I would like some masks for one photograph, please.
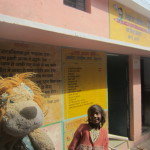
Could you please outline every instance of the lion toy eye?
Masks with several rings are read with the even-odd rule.
[[[8,95],[6,92],[2,94],[0,98],[0,107],[2,107],[7,103],[7,99]]]
[[[11,103],[14,103],[14,101],[12,100],[8,101]]]
[[[7,103],[7,99],[1,99],[0,97],[0,107],[2,107]]]

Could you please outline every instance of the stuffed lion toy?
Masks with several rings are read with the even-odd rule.
[[[29,79],[34,73],[20,73],[22,74],[18,74],[13,77],[9,77],[5,78],[0,77],[0,150],[53,150],[55,149],[51,140],[45,132],[39,128],[43,123],[44,119],[43,106],[43,101],[44,99],[42,95],[41,89],[33,82]]]

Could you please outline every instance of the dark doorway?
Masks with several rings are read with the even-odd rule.
[[[129,137],[129,95],[128,91],[129,87],[128,78],[128,56],[124,55],[107,54],[107,67],[108,85],[108,106],[109,124],[109,133],[112,134],[128,137]]]
[[[142,95],[142,131],[145,132],[150,131],[150,116],[149,118],[150,114],[150,58],[141,58],[141,83],[142,87],[141,85]]]

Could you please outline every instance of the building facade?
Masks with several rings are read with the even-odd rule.
[[[150,112],[149,106],[150,86],[149,72],[150,54],[150,14],[149,3],[139,0],[128,0],[124,1],[114,0],[56,0],[46,1],[37,0],[36,2],[32,0],[28,1],[10,0],[0,0],[0,76],[4,77],[13,75],[17,73],[26,72],[36,72],[37,74],[33,80],[39,85],[45,94],[47,100],[46,104],[49,110],[42,128],[52,139],[57,150],[66,149],[72,138],[74,132],[80,123],[86,122],[87,118],[87,108],[91,105],[96,103],[101,105],[104,109],[107,115],[107,121],[104,127],[108,129],[109,133],[127,137],[130,139],[132,147],[150,136],[149,132],[150,122],[149,116]]]

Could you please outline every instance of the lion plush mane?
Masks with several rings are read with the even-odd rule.
[[[40,88],[33,82],[28,78],[32,77],[35,73],[30,73],[30,72],[28,73],[17,74],[13,77],[9,77],[5,78],[0,77],[0,95],[2,95],[4,93],[8,93],[9,97],[13,96],[13,89],[14,87],[18,87],[22,83],[26,84],[33,92],[34,94],[34,98],[33,100],[42,108],[40,109],[44,109],[43,106],[44,102],[44,98],[42,96],[43,93],[42,93]],[[0,107],[0,121],[4,113],[5,112],[4,107]],[[4,105],[4,102],[2,102],[2,105]]]
[[[16,76],[4,78],[0,77],[0,150],[54,150],[54,146],[51,140],[39,127],[43,124],[44,118],[44,112],[43,114],[44,106],[43,108],[44,100],[43,93],[42,93],[40,88],[33,82],[29,79],[30,77],[34,75],[34,73],[23,73],[19,74],[14,75]]]

